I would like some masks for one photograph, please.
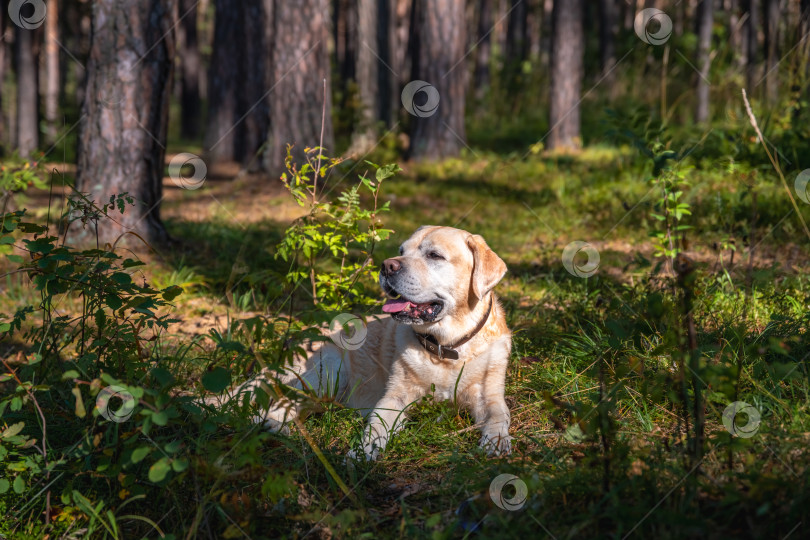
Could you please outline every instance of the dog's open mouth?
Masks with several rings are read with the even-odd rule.
[[[412,302],[399,295],[395,298],[389,298],[382,308],[384,312],[389,313],[397,320],[401,321],[418,322],[416,321],[429,322],[435,320],[443,308],[443,303],[439,300],[423,303],[418,303]]]

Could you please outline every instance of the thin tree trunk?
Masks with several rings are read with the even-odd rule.
[[[766,55],[765,74],[765,92],[767,101],[772,104],[776,102],[778,95],[778,71],[777,67],[778,55],[779,26],[781,11],[779,0],[765,0],[765,51]]]
[[[552,43],[552,16],[554,0],[541,0],[543,4],[542,10],[541,33],[540,39],[541,51],[541,65],[546,66],[548,72],[550,72]]]
[[[39,147],[38,98],[38,65],[37,56],[34,49],[37,30],[28,30],[15,26],[15,69],[17,77],[17,120],[16,124],[17,132],[16,141],[18,152],[22,157],[27,158]]]
[[[183,31],[183,38],[182,50],[179,51],[181,56],[181,76],[180,85],[181,93],[181,136],[185,139],[195,139],[199,136],[200,130],[201,103],[200,96],[200,71],[202,66],[199,47],[197,27],[198,23],[196,0],[180,0],[179,16],[183,17],[180,25]]]
[[[698,39],[697,64],[699,70],[699,75],[697,81],[697,103],[695,117],[696,123],[703,123],[709,121],[709,93],[710,87],[709,80],[711,61],[710,53],[713,19],[713,0],[701,0],[698,9]]]
[[[239,88],[233,82],[238,80],[240,63],[245,61],[243,53],[242,41],[233,38],[244,34],[245,22],[241,5],[231,0],[214,0],[214,33],[208,80],[208,111],[206,132],[204,140],[205,158],[209,166],[221,162],[237,161],[238,150],[236,144],[237,136],[235,123],[239,120],[238,97]]]
[[[617,31],[617,7],[616,0],[599,0],[599,12],[600,16],[599,31],[600,57],[600,63],[603,76],[611,73],[616,62],[616,57],[615,38]],[[608,75],[608,77],[605,81],[606,85],[611,85],[613,77]]]
[[[3,107],[3,91],[5,87],[6,61],[6,52],[7,46],[5,36],[6,31],[5,20],[7,11],[0,6],[0,157],[5,156],[6,140],[6,120],[5,107]]]
[[[162,243],[169,237],[160,217],[160,209],[171,82],[175,49],[174,30],[176,7],[171,0],[96,0],[93,5],[90,55],[87,66],[86,97],[82,108],[76,186],[99,205],[107,203],[112,195],[126,192],[135,198],[135,207],[127,208],[123,215],[112,212],[113,219],[104,219],[99,222],[99,241],[112,243],[127,232],[136,233],[150,243]],[[95,243],[94,231],[71,229],[71,238],[82,243]]]
[[[805,39],[800,56],[804,61],[804,65],[800,68],[801,70],[803,85],[808,96],[810,96],[810,84],[807,83],[810,76],[810,44],[805,38],[810,32],[810,0],[801,0],[800,7],[800,14],[801,22],[799,28],[799,40]]]
[[[335,59],[340,77],[337,82],[339,88],[340,104],[341,108],[348,106],[351,100],[349,81],[355,81],[355,73],[358,43],[356,38],[358,22],[358,9],[357,0],[333,0],[333,13],[332,30],[335,47]]]
[[[44,94],[45,122],[46,126],[45,139],[48,145],[55,143],[57,137],[59,122],[60,66],[60,61],[59,49],[58,0],[47,0],[47,15],[45,21],[45,44],[44,48],[45,56],[45,83]]]
[[[505,70],[507,82],[512,85],[518,84],[520,75],[522,70],[522,64],[528,56],[527,21],[527,0],[510,0],[506,38],[505,61]]]
[[[237,121],[237,160],[251,170],[261,170],[262,158],[261,151],[266,140],[269,127],[269,100],[275,97],[267,93],[270,88],[268,71],[271,64],[269,41],[273,9],[272,0],[259,0],[244,4],[246,27],[244,43],[244,55],[245,61],[239,64],[239,80],[244,82],[244,88],[237,88],[239,117]]]
[[[542,43],[541,43],[543,19],[543,13],[542,0],[526,0],[528,3],[527,27],[528,55],[531,60],[534,61],[540,58],[542,53]]]
[[[334,152],[333,134],[331,119],[330,62],[327,46],[329,34],[328,13],[328,2],[324,0],[302,0],[295,4],[282,0],[276,0],[274,4],[274,23],[272,37],[274,90],[271,96],[270,117],[270,127],[264,159],[265,169],[275,178],[283,172],[287,144],[294,144],[293,155],[299,166],[305,161],[304,148],[319,146],[323,117],[323,143],[326,153]],[[324,98],[324,80],[326,85],[325,117],[323,116]]]
[[[742,41],[740,23],[740,0],[730,0],[729,13],[729,27],[728,31],[730,48],[737,57],[737,59],[742,52]]]
[[[356,80],[360,105],[359,118],[354,130],[351,144],[348,154],[361,156],[371,149],[377,138],[377,123],[381,116],[381,108],[380,69],[386,69],[380,65],[379,43],[377,36],[380,15],[378,5],[384,3],[377,0],[358,0],[358,37],[356,67]]]
[[[399,108],[398,91],[398,84],[396,72],[392,67],[395,62],[394,53],[396,45],[395,26],[395,14],[396,0],[379,0],[379,9],[376,36],[379,56],[386,64],[380,63],[377,68],[380,102],[378,120],[388,127],[393,125],[394,110]]]
[[[61,4],[63,10],[60,14],[62,42],[74,57],[80,61],[76,61],[65,53],[63,58],[62,69],[60,76],[60,103],[80,109],[84,100],[85,63],[89,53],[91,28],[90,4],[68,1]],[[68,80],[77,81],[76,90],[68,94],[66,90],[66,84]]]
[[[584,50],[583,15],[583,0],[555,0],[552,13],[552,25],[551,86],[548,145],[549,150],[574,150],[581,147],[579,100],[580,101],[583,72]]]
[[[760,7],[759,0],[743,0],[748,16],[744,26],[743,34],[746,40],[746,87],[752,95],[755,89],[758,64],[759,60],[758,56],[759,44],[758,33],[760,21]]]
[[[486,95],[490,85],[491,53],[491,36],[493,23],[492,16],[492,0],[479,0],[478,8],[477,43],[475,53],[475,66],[474,77],[475,97],[477,101],[482,101]]]
[[[465,65],[463,61],[466,41],[464,23],[464,0],[415,0],[414,7],[416,12],[417,49],[414,58],[414,80],[421,80],[431,85],[437,91],[439,99],[434,109],[430,93],[420,92],[405,98],[409,107],[426,105],[417,116],[412,117],[412,133],[410,153],[413,159],[438,159],[457,155],[465,144]]]
[[[390,127],[399,120],[404,113],[401,104],[401,93],[403,86],[409,82],[412,71],[411,64],[412,38],[410,30],[412,19],[412,0],[391,0],[390,25],[391,29],[388,41],[390,49],[391,67],[392,76],[389,94],[390,98],[390,107],[388,119]]]
[[[234,161],[244,164],[250,163],[265,140],[268,122],[267,70],[269,65],[268,56],[273,49],[266,45],[271,16],[268,12],[272,7],[269,2],[245,2],[241,0],[215,0],[215,17],[214,40],[209,72],[208,114],[204,145],[208,164]],[[278,89],[269,98],[277,97]]]

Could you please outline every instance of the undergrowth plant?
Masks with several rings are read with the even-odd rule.
[[[324,157],[320,148],[305,149],[308,161],[299,168],[293,162],[291,147],[287,147],[286,170],[281,179],[297,204],[306,209],[306,214],[297,219],[286,231],[283,239],[277,247],[276,256],[291,264],[289,270],[283,277],[285,283],[294,290],[307,281],[312,304],[326,311],[339,311],[352,306],[370,306],[378,302],[376,294],[367,292],[365,286],[370,282],[376,282],[378,272],[372,258],[376,244],[390,237],[391,230],[381,227],[380,213],[389,212],[389,201],[382,203],[379,199],[383,182],[401,170],[397,164],[391,164],[380,167],[368,162],[375,170],[374,178],[360,175],[360,181],[339,194],[334,201],[323,200],[323,194],[317,192],[323,180],[341,161]],[[364,207],[361,198],[365,193],[371,200],[369,207]]]
[[[113,244],[74,248],[45,224],[38,224],[23,210],[2,214],[0,239],[14,273],[24,275],[39,294],[39,301],[0,317],[0,340],[17,355],[4,361],[0,370],[0,513],[12,519],[0,521],[0,534],[70,534],[118,538],[147,535],[168,538],[166,524],[150,514],[154,500],[162,500],[167,511],[176,513],[175,528],[190,531],[220,519],[213,516],[241,489],[252,489],[253,497],[264,504],[294,501],[299,486],[288,472],[262,466],[264,445],[281,439],[253,425],[252,416],[279,393],[313,401],[310,410],[320,407],[317,397],[294,392],[273,377],[298,354],[305,354],[304,342],[325,338],[315,324],[354,306],[368,306],[377,300],[364,287],[377,276],[371,259],[376,243],[388,236],[378,216],[389,207],[379,203],[380,184],[400,170],[395,164],[377,168],[373,179],[362,176],[330,202],[314,189],[338,160],[328,160],[324,167],[296,167],[289,158],[285,184],[296,201],[309,211],[289,228],[276,252],[289,266],[283,277],[291,299],[301,282],[313,284],[310,308],[292,312],[292,301],[278,300],[272,312],[232,320],[225,331],[213,330],[187,344],[174,341],[168,331],[175,319],[173,303],[183,291],[184,278],[173,276],[163,288],[150,285],[144,272],[145,263],[132,255],[122,256]],[[134,202],[128,194],[116,195],[100,206],[79,192],[67,206],[65,221],[96,231],[100,220],[111,219]],[[219,409],[207,406],[197,397],[204,392],[218,393],[260,365],[274,384],[258,389],[251,398]],[[352,495],[314,440],[302,432],[329,477],[348,495]],[[226,522],[217,528],[227,537],[237,533],[244,525]],[[193,491],[197,502],[190,513],[183,499]],[[237,435],[239,451],[234,453],[233,437]]]

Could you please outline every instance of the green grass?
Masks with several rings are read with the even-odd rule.
[[[71,484],[92,500],[118,506],[120,490],[148,495],[117,514],[147,515],[165,531],[184,532],[195,522],[204,534],[255,537],[462,537],[509,538],[547,534],[560,538],[661,538],[802,537],[808,522],[808,442],[810,394],[806,306],[808,301],[807,244],[779,181],[762,167],[753,186],[759,200],[755,227],[751,228],[752,199],[744,181],[751,168],[696,152],[682,162],[692,166],[686,198],[693,209],[688,252],[696,260],[695,311],[700,367],[686,380],[699,382],[706,399],[706,443],[697,470],[690,436],[693,413],[684,414],[677,366],[684,330],[679,290],[666,265],[658,267],[647,231],[655,225],[649,166],[628,148],[601,145],[574,156],[531,155],[524,160],[481,151],[437,164],[411,165],[383,190],[393,209],[383,220],[396,233],[375,253],[375,261],[392,255],[417,226],[428,223],[461,227],[483,235],[511,269],[498,288],[515,338],[505,394],[512,412],[513,456],[489,459],[477,446],[478,436],[468,415],[451,404],[424,400],[413,406],[406,428],[393,439],[379,462],[346,467],[343,456],[359,439],[363,425],[356,413],[331,403],[303,425],[352,494],[346,497],[309,442],[295,427],[290,436],[264,433],[249,424],[245,410],[230,425],[187,424],[177,433],[193,457],[193,466],[167,490],[144,478],[144,467],[126,467],[121,485],[78,476]],[[266,313],[275,307],[282,292],[271,276],[284,268],[273,252],[288,223],[272,216],[280,202],[268,198],[268,215],[240,227],[216,209],[201,223],[170,216],[168,227],[183,242],[146,272],[158,286],[180,285],[188,291],[175,302],[179,318],[195,319],[197,299],[237,320],[245,311]],[[238,380],[245,368],[212,337],[167,334],[156,345],[151,358],[193,392],[200,391],[200,377],[215,366],[227,366]],[[601,253],[600,271],[588,280],[570,275],[561,264],[561,249],[574,239],[591,242]],[[733,400],[747,401],[762,411],[762,424],[755,438],[732,438],[722,425],[722,411]],[[522,510],[510,513],[495,506],[487,493],[492,479],[507,472],[525,482],[529,495]],[[0,532],[20,537],[40,535],[41,496],[12,524],[6,522]],[[3,311],[31,302],[30,294],[11,277]],[[88,518],[64,516],[51,533],[74,531],[86,525]],[[144,522],[121,519],[126,536],[155,534]],[[0,495],[0,512],[17,511],[23,502],[13,494]],[[756,244],[750,293],[746,287],[749,238]],[[225,332],[222,339],[253,346],[242,334]],[[737,248],[733,266],[726,244]],[[63,420],[48,428],[57,436]],[[205,197],[205,188],[190,197]]]

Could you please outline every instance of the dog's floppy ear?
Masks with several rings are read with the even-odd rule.
[[[474,262],[471,280],[471,288],[474,295],[479,299],[483,298],[503,277],[507,270],[506,264],[487,244],[481,235],[471,235],[467,238],[466,243],[472,252]]]

